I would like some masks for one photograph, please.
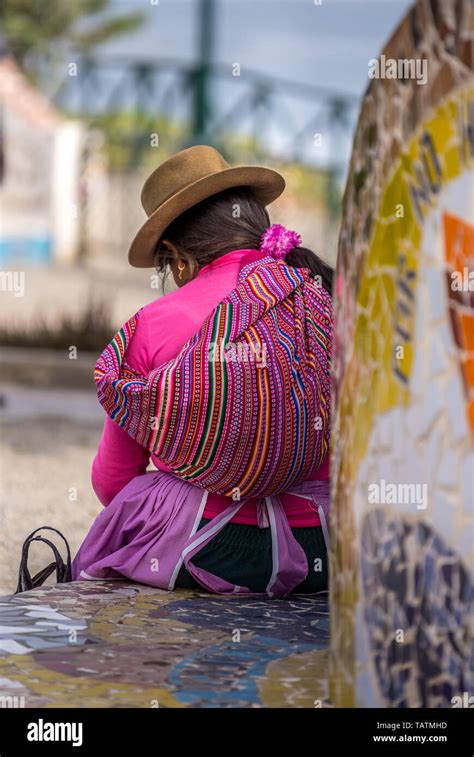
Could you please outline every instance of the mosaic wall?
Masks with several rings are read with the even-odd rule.
[[[365,96],[356,133],[344,201],[336,280],[336,354],[334,373],[333,482],[330,696],[336,706],[449,707],[472,688],[473,658],[469,614],[473,604],[474,404],[474,175],[474,79],[473,74],[474,6],[468,0],[418,1],[404,19],[379,57],[379,78],[373,78]],[[419,61],[409,70],[415,78],[390,78],[390,61]]]

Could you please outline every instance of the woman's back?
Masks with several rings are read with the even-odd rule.
[[[184,345],[199,329],[205,319],[228,293],[237,286],[239,274],[242,267],[265,256],[260,250],[247,249],[232,251],[204,266],[195,277],[183,287],[177,289],[145,306],[141,311],[139,324],[127,352],[127,362],[145,376],[151,370],[176,357]]]
[[[141,311],[135,332],[127,350],[127,364],[143,375],[175,358],[189,339],[198,331],[201,324],[217,305],[237,285],[241,269],[265,257],[265,253],[260,250],[246,249],[230,252],[203,267],[194,280],[145,306]],[[143,448],[128,437],[114,422],[107,418],[103,435],[93,467],[93,486],[105,505],[130,479],[130,471],[135,475],[140,466],[145,469],[149,461],[144,454]],[[294,497],[288,496],[285,501],[290,523],[299,526],[319,525],[319,518],[307,501],[296,501]],[[238,523],[253,524],[257,523],[256,500],[250,498],[233,520]],[[227,497],[212,492],[209,496],[204,515],[210,517],[224,510],[228,503]],[[308,476],[308,480],[327,480],[330,475],[327,458],[321,467]],[[151,460],[158,470],[170,471],[169,467],[152,453]],[[117,465],[120,460],[123,464],[120,470]]]
[[[90,579],[123,576],[163,588],[198,586],[221,593],[265,592],[270,596],[283,596],[293,591],[321,591],[327,587],[327,517],[329,505],[328,461],[330,392],[329,371],[332,331],[332,272],[319,257],[302,246],[299,234],[270,221],[266,206],[284,191],[284,179],[272,169],[260,166],[230,167],[213,147],[195,146],[173,156],[158,167],[145,182],[141,201],[148,217],[129,248],[130,264],[172,274],[178,289],[145,307],[125,324],[99,358],[95,373],[99,399],[108,414],[92,473],[94,489],[106,508],[97,519],[74,561],[73,576]],[[146,473],[151,458],[159,470]]]

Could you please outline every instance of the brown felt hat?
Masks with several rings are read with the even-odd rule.
[[[264,205],[268,205],[282,193],[285,187],[285,181],[277,171],[261,166],[248,166],[230,167],[217,150],[208,146],[194,146],[177,153],[158,166],[145,182],[141,195],[141,201],[148,218],[135,237],[130,247],[128,258],[131,265],[140,268],[153,267],[153,253],[157,243],[171,222],[184,212],[203,200],[226,189],[246,186],[251,188],[256,196]]]

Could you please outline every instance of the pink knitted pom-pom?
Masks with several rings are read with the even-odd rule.
[[[301,237],[297,232],[290,230],[279,224],[272,224],[264,233],[261,238],[260,250],[276,259],[283,259],[289,251],[301,244]]]

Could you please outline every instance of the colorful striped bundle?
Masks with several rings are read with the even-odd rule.
[[[268,496],[307,479],[323,462],[328,451],[330,418],[330,356],[332,333],[332,307],[330,295],[314,281],[308,270],[291,267],[268,256],[241,270],[238,286],[227,295],[175,358],[144,377],[126,365],[126,351],[140,316],[139,312],[127,322],[100,356],[94,375],[100,402],[110,417],[138,442],[171,468],[176,475],[210,491],[235,497]]]

